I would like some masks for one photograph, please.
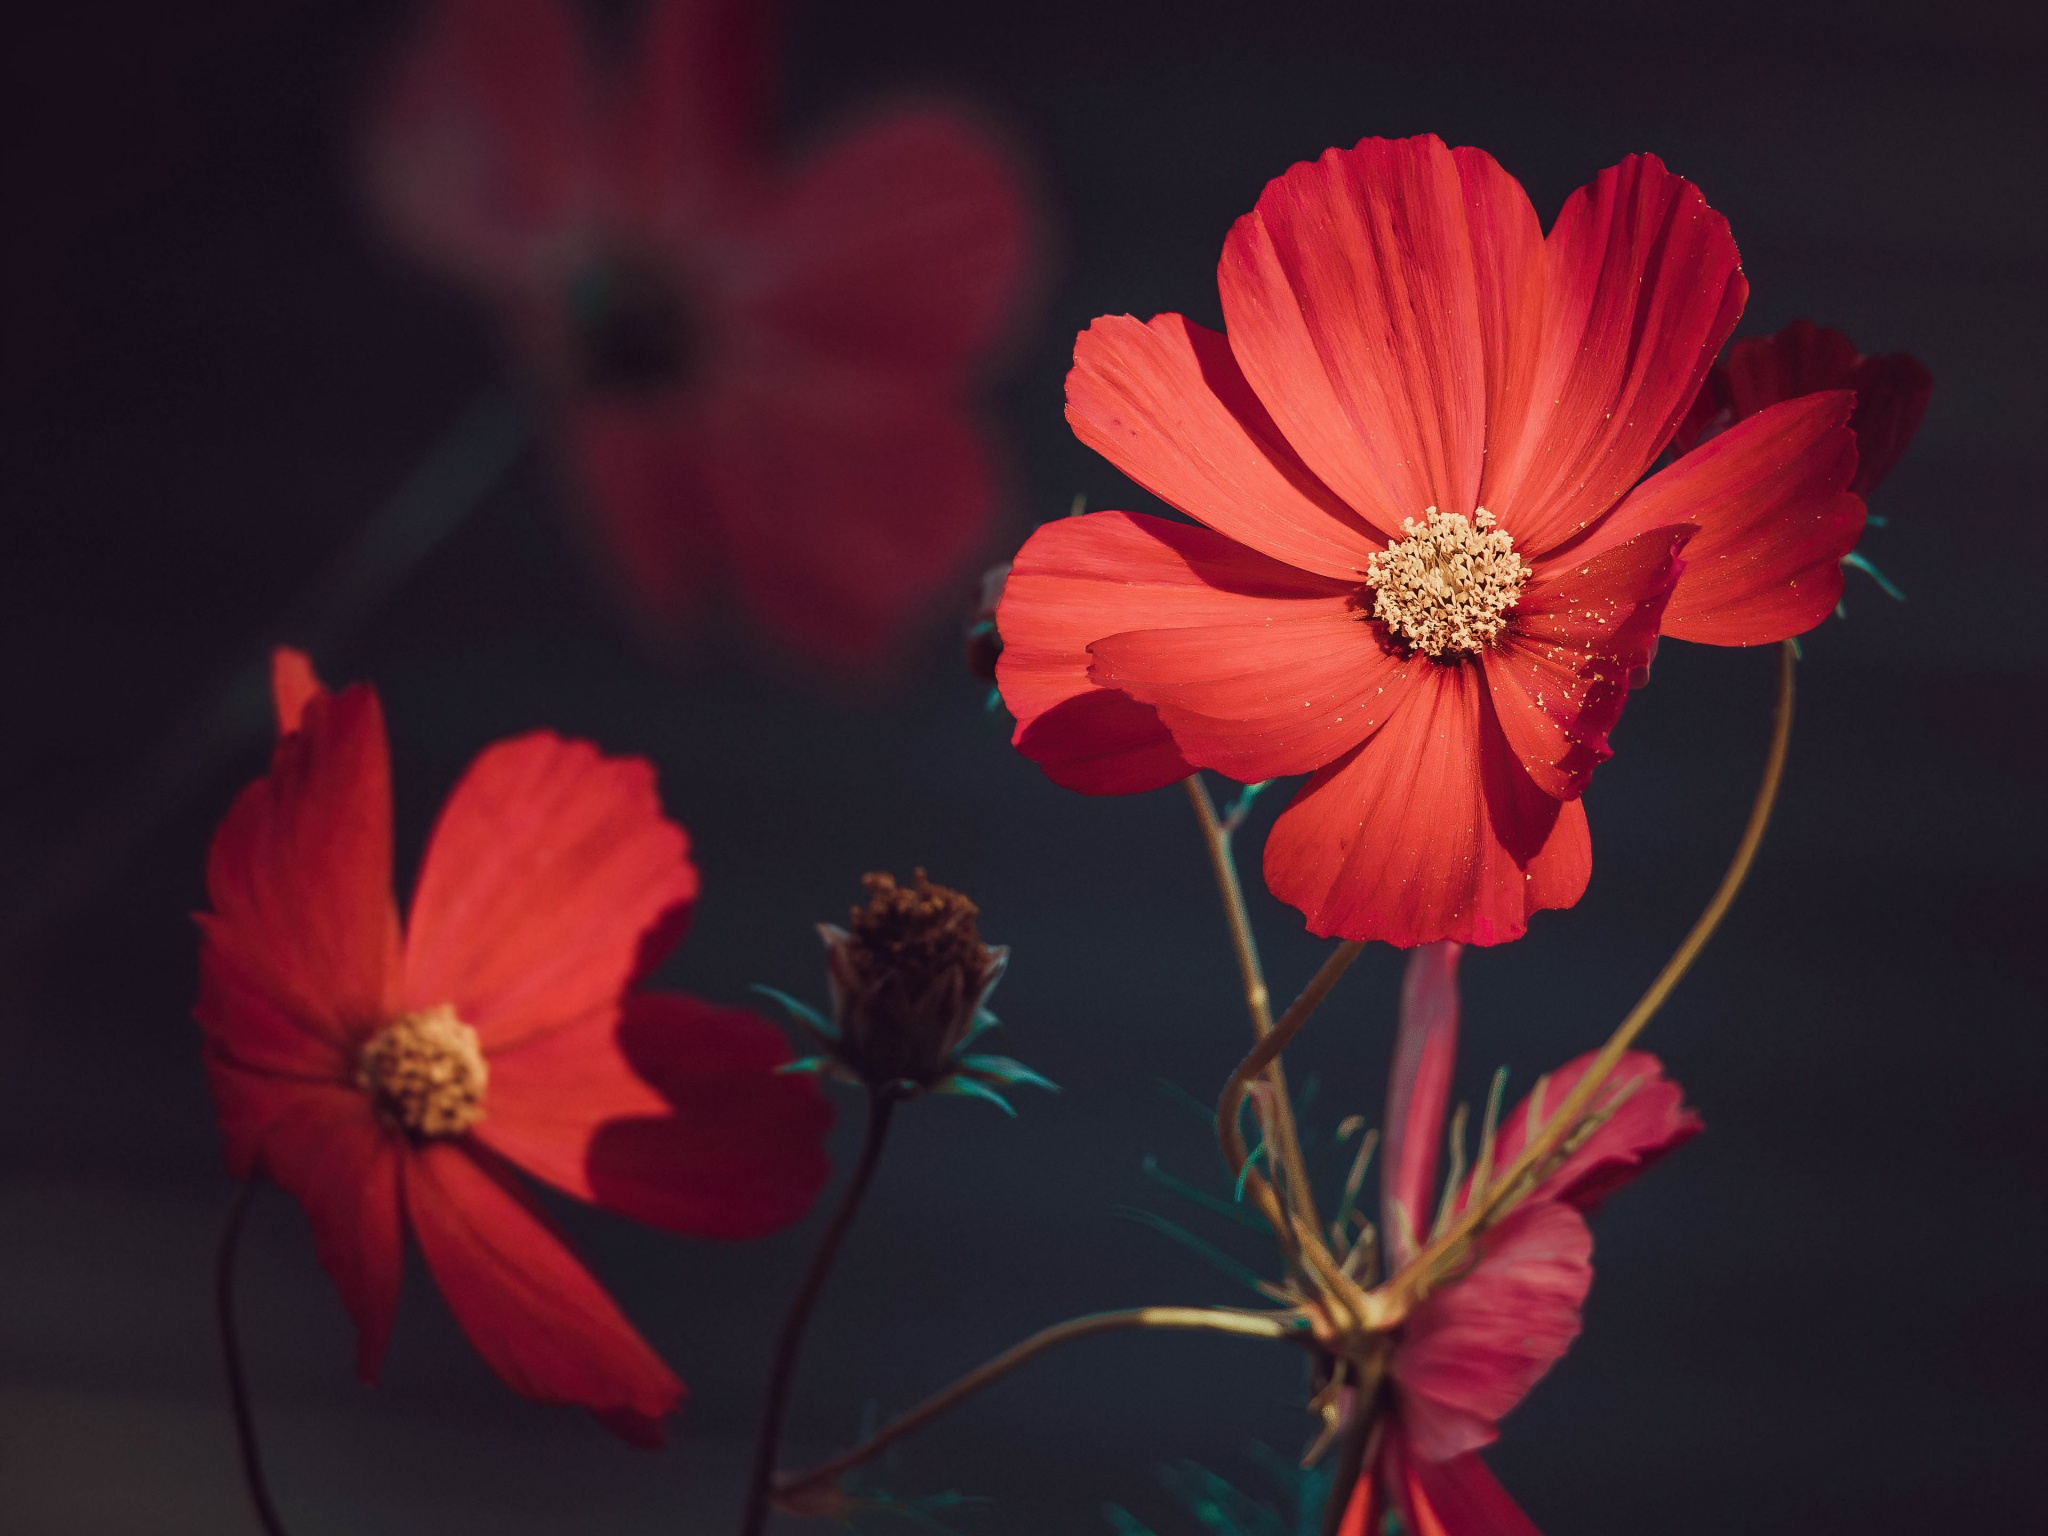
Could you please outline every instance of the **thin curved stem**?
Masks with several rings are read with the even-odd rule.
[[[1364,949],[1363,941],[1347,940],[1338,944],[1278,1022],[1260,1039],[1232,1073],[1221,1096],[1217,1113],[1218,1134],[1233,1176],[1242,1171],[1247,1155],[1237,1125],[1240,1108],[1254,1080],[1278,1062],[1282,1053]]]
[[[1618,1063],[1699,956],[1722,921],[1748,875],[1772,814],[1788,754],[1794,714],[1796,651],[1789,640],[1780,647],[1779,686],[1773,732],[1761,781],[1741,840],[1716,891],[1676,951],[1537,1134],[1532,1136],[1516,1159],[1483,1191],[1477,1191],[1464,1210],[1388,1286],[1400,1310],[1418,1300],[1447,1260],[1455,1264],[1472,1236],[1521,1193],[1577,1126]]]
[[[1259,1339],[1289,1341],[1304,1333],[1299,1314],[1219,1308],[1153,1306],[1092,1314],[1046,1328],[986,1362],[887,1425],[852,1450],[809,1469],[776,1477],[773,1485],[778,1496],[787,1498],[828,1484],[934,1420],[1019,1367],[1065,1343],[1103,1333],[1136,1329],[1187,1330],[1214,1332]]]
[[[1184,781],[1204,837],[1224,907],[1256,1042],[1263,1044],[1273,1031],[1271,1004],[1234,856],[1231,827],[1219,818],[1199,772]],[[1285,1075],[1276,1051],[1264,1068],[1273,1101],[1264,1114],[1268,1139],[1311,1231],[1318,1225]],[[1246,1183],[1287,1251],[1294,1249],[1293,1224],[1277,1197],[1255,1173]],[[1232,1172],[1240,1171],[1244,1160],[1240,1157]]]
[[[871,1091],[864,1147],[838,1208],[820,1240],[784,1322],[771,1367],[766,1400],[754,1450],[741,1536],[761,1536],[771,1508],[773,1473],[804,1335],[811,1315],[846,1234],[854,1220],[879,1163],[897,1100],[892,1092]]]
[[[285,1536],[285,1528],[272,1500],[264,1470],[254,1413],[246,1378],[235,1317],[234,1274],[240,1238],[260,1182],[253,1177],[241,1186],[224,1222],[216,1254],[214,1281],[216,1316],[233,1421],[237,1438],[243,1477],[250,1504],[266,1536]]]

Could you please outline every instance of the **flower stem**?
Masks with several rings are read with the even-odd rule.
[[[1063,1344],[1097,1334],[1130,1329],[1169,1329],[1205,1331],[1286,1342],[1304,1333],[1297,1314],[1221,1308],[1153,1306],[1091,1314],[1046,1328],[978,1367],[889,1424],[850,1451],[810,1469],[775,1478],[775,1491],[785,1498],[825,1486],[947,1412],[1018,1367]]]
[[[252,1508],[266,1536],[285,1536],[285,1528],[274,1506],[263,1467],[252,1402],[247,1384],[235,1319],[234,1270],[241,1235],[260,1182],[253,1177],[241,1186],[226,1218],[217,1249],[215,1267],[215,1306],[224,1366],[245,1485]]]
[[[1184,781],[1206,842],[1229,927],[1256,1040],[1262,1046],[1274,1032],[1271,1004],[1235,861],[1232,838],[1234,827],[1219,818],[1199,772]],[[1263,1107],[1268,1144],[1274,1148],[1299,1211],[1311,1230],[1318,1226],[1284,1070],[1276,1051],[1262,1064],[1272,1103]],[[1255,1173],[1247,1184],[1286,1250],[1294,1250],[1293,1223],[1264,1182]],[[1233,1167],[1234,1173],[1243,1167],[1242,1155]]]
[[[801,1347],[808,1322],[846,1234],[854,1220],[879,1163],[898,1097],[887,1089],[870,1091],[865,1139],[861,1154],[839,1205],[818,1244],[784,1322],[772,1361],[766,1401],[755,1445],[741,1536],[762,1536],[770,1510],[773,1474]]]
[[[1680,946],[1554,1112],[1516,1158],[1484,1192],[1477,1191],[1464,1210],[1389,1284],[1398,1312],[1418,1302],[1439,1272],[1460,1262],[1470,1238],[1534,1183],[1543,1165],[1574,1131],[1614,1068],[1696,960],[1730,908],[1751,867],[1772,814],[1788,754],[1794,714],[1796,652],[1791,640],[1781,645],[1778,673],[1779,685],[1773,732],[1762,777],[1741,839],[1720,884]]]

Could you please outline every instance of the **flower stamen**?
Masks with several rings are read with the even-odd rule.
[[[1423,525],[1411,518],[1403,520],[1404,537],[1370,558],[1366,582],[1375,592],[1373,613],[1396,638],[1415,651],[1435,659],[1458,658],[1477,653],[1493,642],[1505,627],[1507,613],[1519,599],[1531,569],[1514,550],[1511,537],[1483,507],[1470,518],[1429,507]]]
[[[444,1004],[400,1018],[364,1044],[358,1060],[356,1083],[372,1097],[380,1114],[390,1123],[417,1138],[451,1137],[466,1132],[483,1118],[488,1069],[476,1031],[458,1018],[451,1005]]]

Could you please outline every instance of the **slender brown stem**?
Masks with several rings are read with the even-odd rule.
[[[1716,891],[1684,940],[1631,1011],[1617,1027],[1583,1075],[1517,1157],[1485,1191],[1477,1191],[1464,1210],[1389,1285],[1398,1310],[1414,1303],[1448,1261],[1455,1265],[1472,1235],[1517,1197],[1580,1122],[1614,1068],[1695,961],[1730,908],[1751,867],[1772,814],[1788,754],[1794,713],[1796,652],[1789,640],[1780,647],[1779,686],[1773,733],[1762,777],[1742,838]]]
[[[1042,1330],[978,1367],[887,1425],[852,1450],[812,1468],[776,1477],[775,1490],[780,1497],[797,1495],[833,1481],[955,1407],[1015,1369],[1065,1343],[1103,1333],[1135,1329],[1196,1330],[1286,1342],[1304,1333],[1298,1314],[1218,1308],[1152,1306],[1086,1315]]]
[[[804,1335],[811,1315],[846,1234],[854,1220],[880,1160],[897,1100],[895,1095],[885,1090],[870,1092],[866,1134],[862,1151],[838,1208],[822,1236],[784,1322],[771,1365],[766,1400],[754,1450],[741,1536],[761,1536],[771,1508],[773,1473]]]
[[[1274,1032],[1270,1000],[1234,856],[1232,829],[1219,818],[1199,772],[1184,781],[1204,837],[1225,910],[1256,1042],[1262,1043]],[[1285,1075],[1276,1050],[1263,1069],[1273,1100],[1262,1116],[1268,1140],[1309,1229],[1314,1230],[1318,1225]],[[1277,1195],[1260,1192],[1265,1183],[1256,1174],[1245,1182],[1286,1249],[1293,1251],[1293,1223],[1281,1208]],[[1241,1157],[1233,1171],[1243,1168]]]
[[[240,1238],[260,1182],[253,1177],[241,1186],[225,1220],[217,1249],[215,1267],[215,1308],[224,1366],[245,1487],[255,1515],[266,1536],[285,1536],[285,1528],[273,1502],[263,1466],[254,1413],[245,1373],[235,1316],[234,1273]]]
[[[1332,951],[1280,1020],[1259,1040],[1234,1071],[1220,1099],[1217,1113],[1218,1135],[1234,1176],[1242,1170],[1247,1156],[1237,1125],[1240,1108],[1253,1081],[1279,1061],[1281,1054],[1364,949],[1363,941],[1345,940]]]

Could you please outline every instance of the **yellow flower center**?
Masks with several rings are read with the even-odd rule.
[[[1515,551],[1510,536],[1483,507],[1471,518],[1430,507],[1424,524],[1404,518],[1404,537],[1370,558],[1366,583],[1375,591],[1373,615],[1412,650],[1433,658],[1459,657],[1480,651],[1500,634],[1531,570]]]
[[[361,1050],[357,1071],[357,1084],[371,1095],[381,1115],[416,1138],[449,1137],[466,1132],[482,1118],[488,1068],[475,1030],[460,1020],[448,1004],[404,1016],[369,1040]]]

